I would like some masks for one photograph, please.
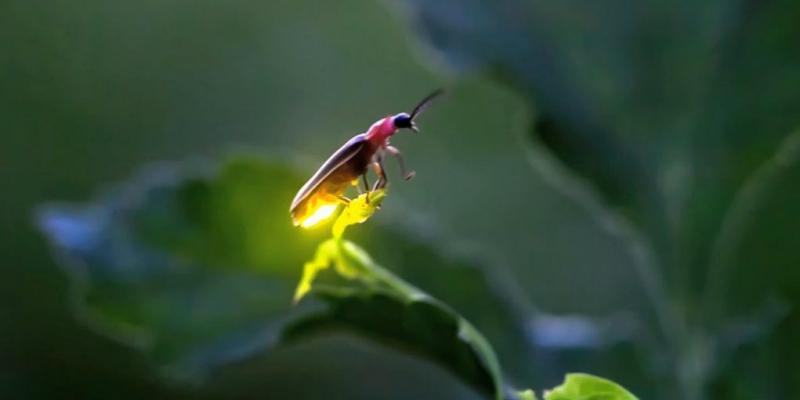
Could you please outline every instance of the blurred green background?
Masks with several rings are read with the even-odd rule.
[[[387,114],[406,111],[433,88],[447,86],[449,95],[420,119],[421,135],[400,134],[393,139],[418,177],[405,184],[390,159],[391,193],[380,213],[351,234],[378,262],[452,306],[486,335],[498,354],[507,380],[515,387],[552,388],[567,372],[584,371],[611,378],[643,398],[795,399],[800,378],[800,244],[795,231],[800,225],[800,50],[800,6],[796,1],[601,2],[441,0],[245,1],[5,1],[0,2],[0,178],[3,263],[0,287],[0,399],[222,398],[481,398],[484,394],[428,359],[345,330],[284,346],[272,346],[276,331],[270,321],[282,320],[302,265],[325,233],[294,230],[286,213],[293,192],[338,145]],[[136,271],[194,263],[214,266],[199,276],[190,271],[161,287]],[[46,223],[51,210],[73,215],[78,227]],[[54,201],[95,206],[45,208]],[[92,225],[95,212],[109,224]],[[83,236],[110,242],[81,242]]]

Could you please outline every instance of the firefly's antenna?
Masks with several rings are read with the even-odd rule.
[[[416,105],[410,115],[410,120],[413,121],[416,116],[426,110],[432,103],[434,99],[435,99],[444,93],[444,89],[439,88],[427,96]]]

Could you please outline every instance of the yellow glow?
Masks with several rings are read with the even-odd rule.
[[[334,223],[332,230],[334,238],[341,238],[345,230],[348,226],[362,223],[369,219],[379,208],[386,195],[385,189],[379,189],[368,194],[365,193],[352,200],[344,209]],[[370,202],[367,201],[367,196],[369,196]]]
[[[301,226],[304,228],[309,228],[323,221],[333,215],[337,208],[337,204],[325,204],[318,207],[314,213],[310,215],[301,222]]]
[[[313,260],[305,263],[302,277],[296,289],[293,302],[296,303],[312,290],[314,280],[320,271],[324,270],[333,265],[340,276],[349,279],[354,279],[364,272],[358,265],[370,264],[368,255],[353,245],[342,242],[343,233],[348,226],[365,222],[379,209],[386,196],[386,189],[379,189],[369,193],[369,203],[367,199],[368,194],[362,194],[348,203],[335,221],[332,228],[333,238],[325,241],[318,247]],[[318,207],[312,215],[302,221],[301,226],[305,228],[310,227],[331,216],[338,206],[332,204],[325,204]],[[347,257],[343,256],[342,249],[343,244],[351,256]],[[354,254],[360,254],[355,263],[352,258]],[[352,249],[346,246],[352,246]]]
[[[332,260],[337,257],[338,251],[337,244],[333,241],[327,240],[318,247],[313,260],[305,263],[302,277],[296,289],[293,301],[295,304],[307,294],[312,288],[312,283],[319,272],[328,268]]]

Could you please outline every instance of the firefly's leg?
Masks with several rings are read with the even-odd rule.
[[[390,146],[386,146],[386,151],[393,155],[398,161],[404,180],[408,180],[412,179],[415,175],[415,171],[412,170],[410,171],[407,170],[405,164],[404,159],[401,153],[398,149],[393,146],[389,145]]]
[[[343,195],[339,194],[341,195],[337,195],[337,197],[344,205],[348,205],[349,204],[351,200]]]
[[[366,170],[365,172],[362,176],[362,181],[364,186],[364,190],[366,194],[366,203],[369,204],[369,201],[370,189],[367,174]],[[358,191],[361,191],[360,187]]]
[[[380,159],[373,162],[372,166],[375,172],[378,177],[378,179],[373,186],[372,191],[385,187],[388,181],[383,167]]]

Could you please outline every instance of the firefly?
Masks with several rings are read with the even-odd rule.
[[[368,198],[370,192],[385,187],[388,182],[383,163],[385,154],[391,155],[397,159],[403,178],[408,181],[414,177],[415,172],[407,169],[401,152],[389,142],[390,138],[401,129],[407,129],[416,132],[420,132],[414,119],[430,105],[435,98],[442,94],[443,90],[439,89],[428,95],[416,105],[410,113],[403,112],[395,115],[389,115],[375,122],[366,132],[356,135],[334,152],[299,190],[291,203],[290,212],[294,225],[308,228],[332,215],[339,204],[347,204],[350,200],[343,194],[350,185],[359,188],[359,177]],[[367,175],[370,166],[378,178],[370,189]]]

